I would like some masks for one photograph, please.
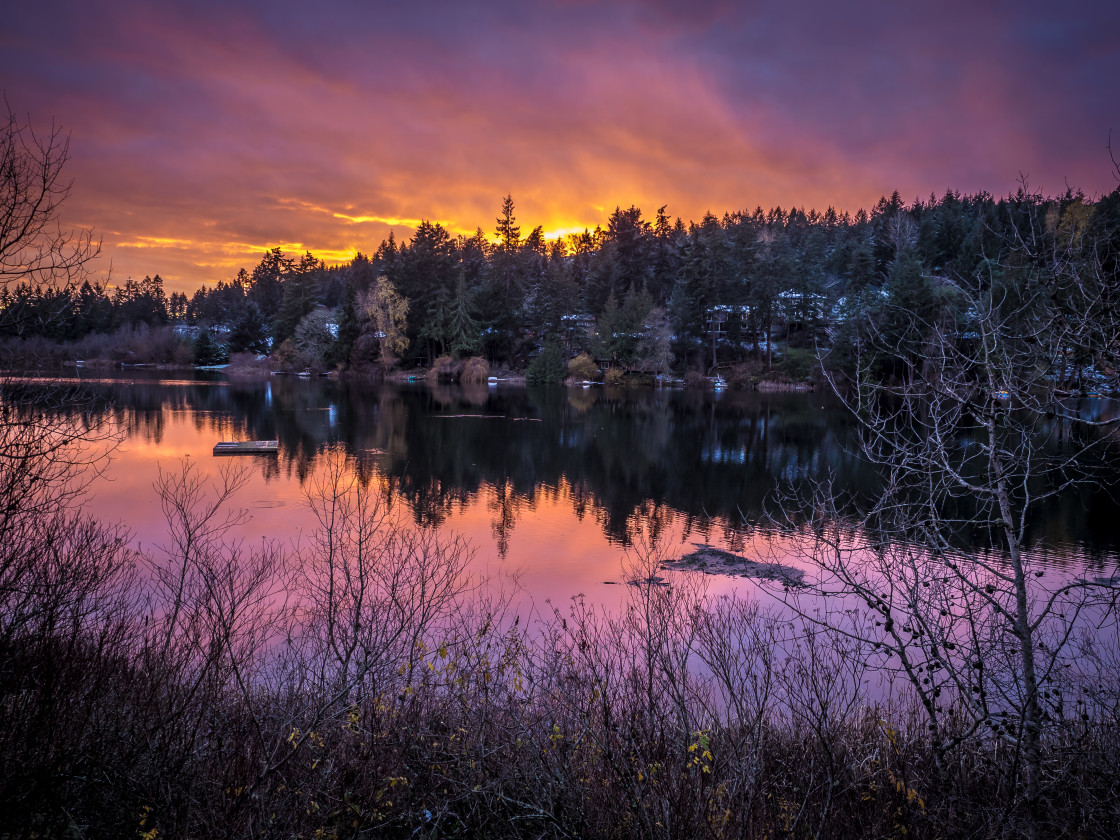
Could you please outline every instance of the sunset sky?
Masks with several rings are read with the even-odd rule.
[[[1078,187],[1095,196],[1117,185],[1106,147],[1111,128],[1120,153],[1120,4],[1113,2],[694,2],[389,2],[38,1],[7,3],[0,27],[0,84],[11,108],[43,132],[54,122],[70,132],[73,190],[62,221],[70,226],[92,226],[105,242],[97,273],[117,280],[160,273],[168,290],[190,291],[253,267],[268,247],[311,252],[333,264],[374,250],[391,229],[407,240],[420,218],[441,222],[454,233],[493,230],[502,195],[512,193],[523,233],[540,224],[549,235],[600,225],[615,206],[636,204],[650,217],[660,205],[686,220],[760,206],[866,208],[896,188],[907,201],[946,191],[1012,193],[1022,172],[1044,194]]]

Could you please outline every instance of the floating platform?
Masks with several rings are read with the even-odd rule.
[[[213,455],[263,454],[278,454],[278,440],[258,440],[256,441],[236,441],[220,442],[215,445],[213,451]]]

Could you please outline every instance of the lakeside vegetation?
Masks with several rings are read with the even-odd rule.
[[[755,387],[760,380],[807,381],[823,347],[829,368],[851,368],[864,333],[871,330],[888,346],[915,342],[911,320],[952,322],[959,333],[975,332],[975,313],[957,289],[960,279],[984,275],[1005,288],[1042,283],[1060,257],[1064,271],[1114,273],[1120,238],[1120,189],[1095,201],[1073,190],[1054,198],[1020,190],[1008,198],[953,193],[905,204],[897,193],[856,214],[779,209],[712,215],[687,225],[661,208],[650,221],[635,207],[614,210],[605,227],[547,242],[538,226],[523,237],[507,195],[492,234],[453,237],[438,224],[423,222],[410,240],[399,243],[392,234],[368,257],[360,253],[346,265],[328,266],[308,252],[297,258],[273,248],[255,267],[209,289],[166,295],[159,274],[109,289],[88,283],[60,288],[22,281],[0,292],[0,336],[20,338],[6,347],[13,358],[167,364],[221,364],[237,353],[268,354],[273,368],[382,372],[395,366],[432,368],[440,359],[484,358],[492,368],[531,372],[538,380],[563,380],[569,360],[587,354],[580,378],[720,374],[735,387]],[[1094,391],[1104,381],[1100,372],[1073,361],[1062,381],[1071,390]]]
[[[965,662],[981,656],[986,673],[940,697],[949,730],[937,733],[900,666],[878,648],[894,644],[881,631],[874,646],[846,632],[871,620],[831,631],[746,600],[707,597],[695,578],[650,585],[665,556],[654,542],[639,540],[629,556],[625,605],[609,614],[581,597],[540,614],[517,615],[466,571],[471,549],[452,537],[409,527],[337,452],[316,475],[309,500],[319,524],[295,549],[278,542],[248,547],[236,541],[238,473],[206,477],[194,466],[166,472],[156,488],[168,522],[161,545],[138,553],[118,529],[84,517],[70,495],[96,453],[73,442],[17,473],[5,458],[0,476],[19,504],[0,515],[0,663],[6,724],[0,737],[0,789],[6,836],[291,837],[628,837],[1107,836],[1116,824],[1120,707],[1115,650],[1106,640],[1086,639],[1046,681],[1047,707],[1041,742],[1045,778],[1033,802],[1025,794],[1016,696],[1005,692],[1003,664],[976,638],[957,636]],[[26,451],[60,428],[25,410],[22,425],[6,424],[3,452]],[[971,725],[972,686],[985,692],[993,726]],[[879,696],[867,687],[889,678],[894,687]]]

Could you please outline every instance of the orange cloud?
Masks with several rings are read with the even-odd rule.
[[[523,233],[540,224],[552,236],[602,225],[615,206],[639,205],[649,216],[662,205],[683,218],[777,205],[857,210],[898,188],[906,200],[947,189],[1012,191],[1022,170],[1037,188],[1062,191],[1067,180],[1090,191],[1112,189],[1105,142],[1120,62],[1105,33],[1115,31],[1112,5],[1093,2],[1075,23],[1034,0],[1007,11],[951,1],[946,8],[900,7],[886,14],[872,4],[706,4],[686,15],[662,0],[599,4],[541,3],[511,11],[495,1],[465,7],[440,1],[426,11],[323,3],[312,13],[292,2],[146,4],[128,0],[101,9],[61,0],[65,15],[25,3],[10,15],[0,49],[0,71],[13,104],[41,124],[54,116],[73,132],[67,175],[75,180],[63,221],[91,225],[104,235],[104,271],[126,276],[160,273],[169,288],[187,291],[228,278],[275,245],[337,262],[374,250],[390,230],[407,239],[422,219],[438,221],[453,233],[492,232],[502,196],[512,193]]]

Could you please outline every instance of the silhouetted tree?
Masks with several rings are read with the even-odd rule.
[[[37,133],[28,122],[19,119],[4,98],[4,114],[0,114],[0,286],[16,282],[70,287],[83,280],[87,265],[100,254],[101,244],[89,230],[65,231],[59,224],[61,207],[70,194],[71,184],[63,178],[63,170],[69,158],[69,137],[55,124],[45,133]]]

